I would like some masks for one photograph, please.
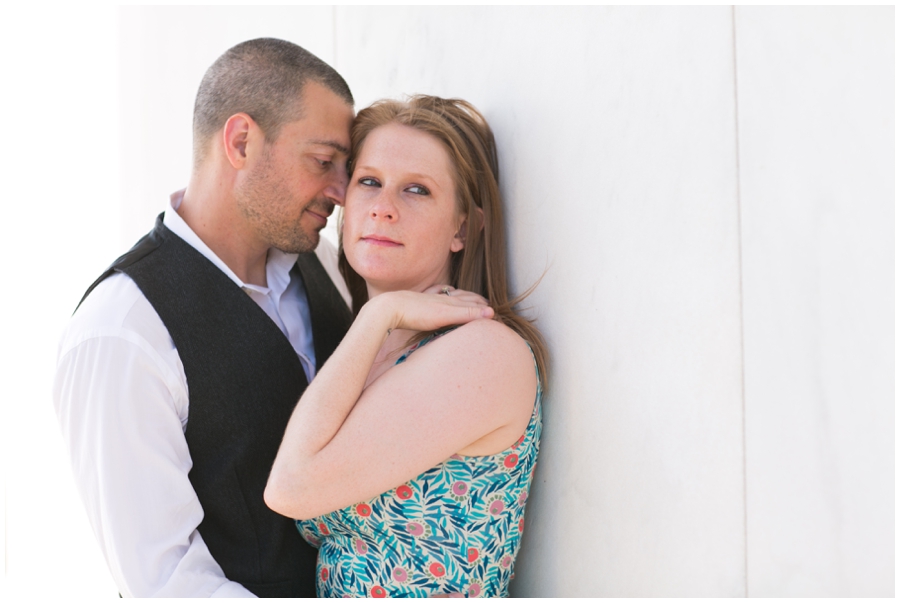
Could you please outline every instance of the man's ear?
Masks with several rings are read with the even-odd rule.
[[[245,167],[248,159],[248,147],[252,139],[259,136],[261,132],[253,119],[247,113],[237,113],[229,118],[226,122],[222,132],[225,154],[231,166],[238,170]]]
[[[475,213],[463,218],[458,230],[451,242],[451,252],[457,252],[462,250],[465,246],[467,239],[468,232],[480,233],[484,223],[483,212],[482,208],[475,206]]]

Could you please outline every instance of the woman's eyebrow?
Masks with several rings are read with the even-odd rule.
[[[432,177],[426,174],[414,173],[406,174],[406,177],[412,179],[427,180],[437,185],[437,181]]]
[[[438,182],[433,177],[426,174],[415,172],[411,172],[409,173],[403,173],[401,177],[405,180],[409,179],[416,180],[416,179],[423,180],[427,180],[437,186],[439,186]],[[372,166],[360,164],[362,165],[357,165],[355,169],[372,171],[377,172],[378,168]]]

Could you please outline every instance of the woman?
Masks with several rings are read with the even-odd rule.
[[[350,331],[301,398],[288,425],[266,489],[265,500],[274,511],[298,519],[298,528],[309,542],[320,547],[317,584],[319,596],[430,596],[453,593],[505,597],[524,525],[524,508],[537,454],[541,425],[541,390],[546,356],[540,335],[529,322],[515,314],[507,293],[504,240],[495,145],[492,133],[480,113],[465,101],[418,96],[405,103],[384,100],[360,112],[352,129],[353,157],[342,225],[342,261],[358,315]]]

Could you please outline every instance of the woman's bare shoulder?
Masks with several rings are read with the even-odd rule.
[[[434,342],[434,354],[430,360],[437,365],[449,367],[455,364],[452,359],[467,359],[463,364],[467,373],[467,378],[481,381],[489,392],[518,401],[529,409],[534,397],[536,382],[534,358],[528,345],[522,337],[506,325],[494,319],[478,319],[454,329]]]
[[[460,326],[441,338],[453,341],[455,348],[463,347],[476,351],[480,351],[510,359],[514,363],[527,361],[528,366],[532,366],[532,356],[527,343],[520,335],[498,320],[485,318],[476,320]]]
[[[462,455],[479,456],[497,453],[509,447],[524,431],[533,412],[537,387],[537,381],[534,358],[525,340],[509,327],[498,321],[485,319],[472,322],[457,329],[463,352],[471,354],[475,360],[470,365],[468,378],[477,382],[480,396],[497,420],[497,428],[458,451]]]

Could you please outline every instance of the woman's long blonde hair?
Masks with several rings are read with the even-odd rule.
[[[509,300],[503,208],[499,187],[499,172],[496,147],[492,131],[479,111],[466,101],[417,94],[405,102],[382,100],[359,112],[352,126],[352,155],[349,168],[352,174],[355,161],[367,136],[378,127],[393,123],[405,125],[434,136],[445,148],[456,171],[453,175],[459,211],[466,216],[467,234],[464,249],[451,255],[450,286],[478,293],[486,298],[495,312],[495,318],[515,331],[531,346],[536,359],[542,382],[546,384],[547,350],[543,337],[531,322],[518,314],[514,308],[531,290],[513,300]],[[352,297],[354,315],[368,300],[366,283],[349,265],[341,245],[339,256],[339,265]],[[483,229],[481,216],[476,208],[483,210]]]

